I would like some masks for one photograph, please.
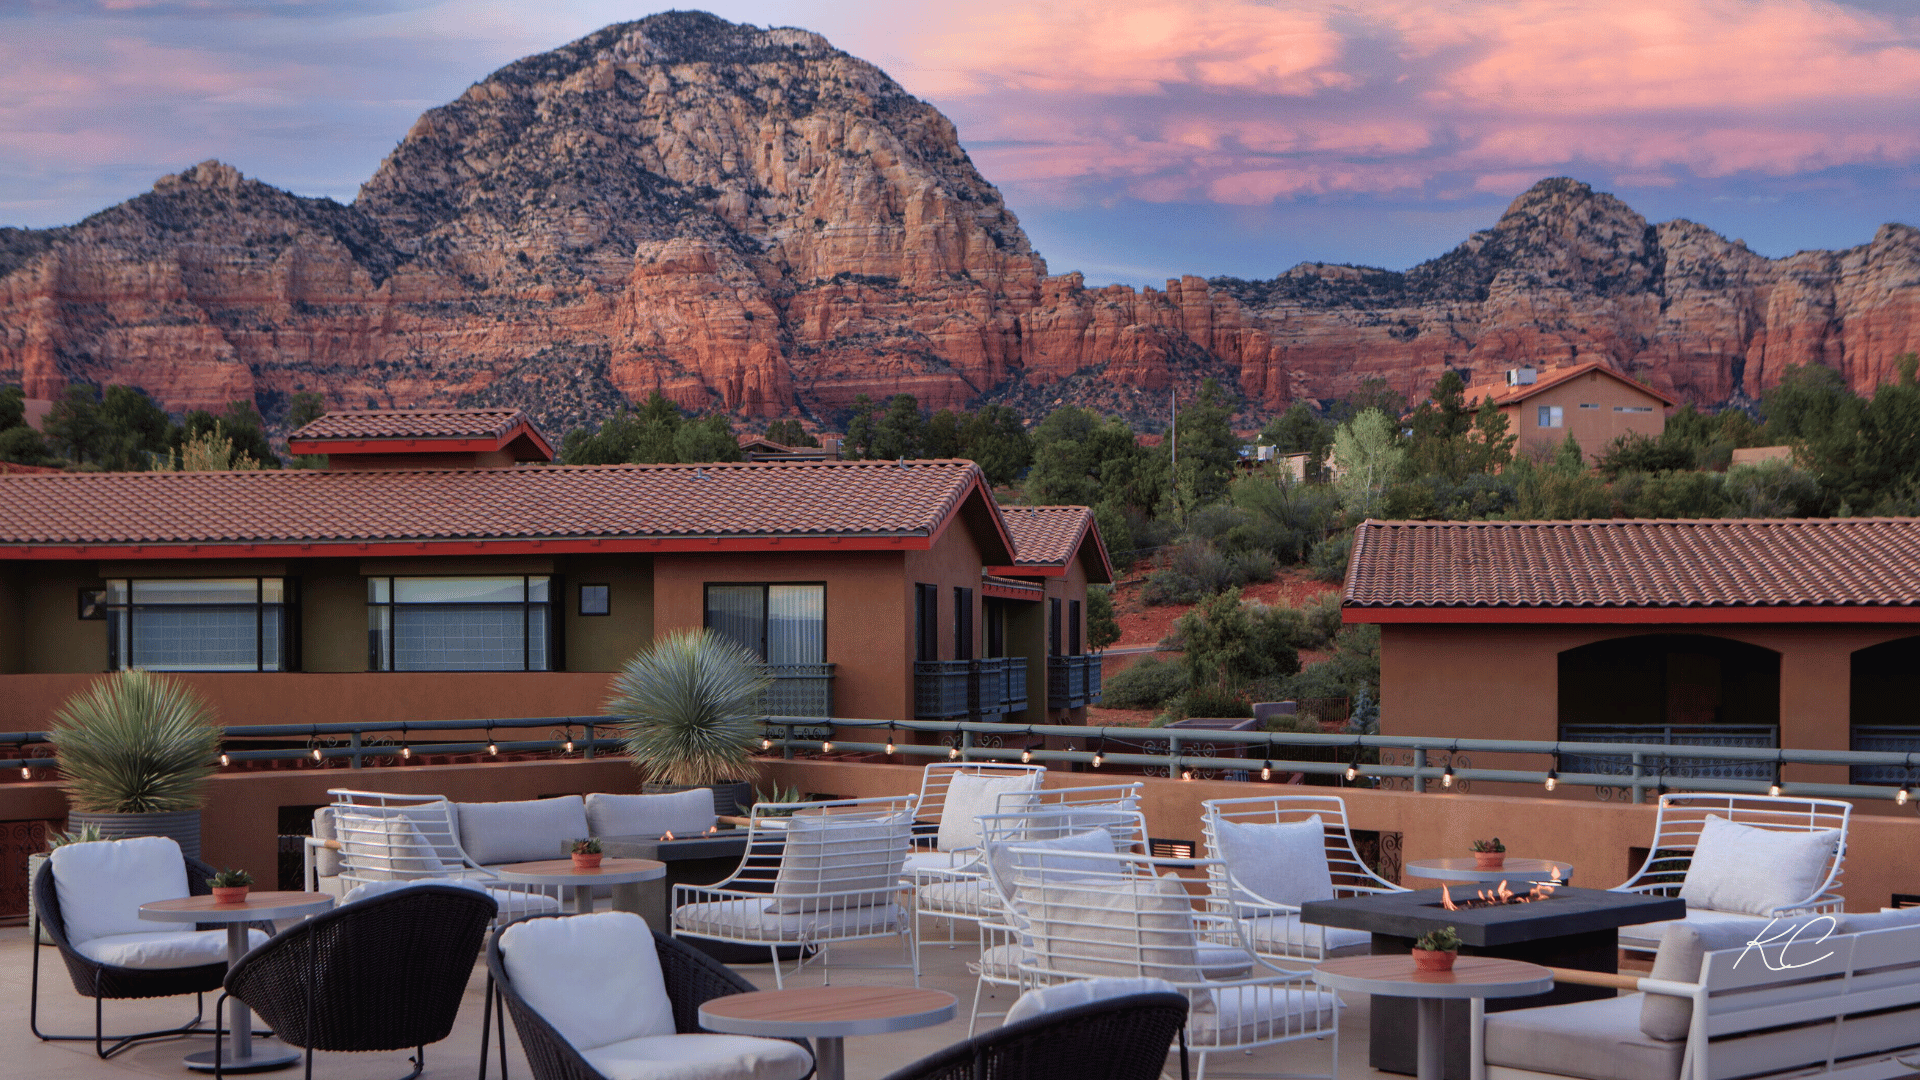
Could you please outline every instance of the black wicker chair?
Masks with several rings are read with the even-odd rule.
[[[487,948],[487,965],[498,998],[512,1017],[535,1080],[607,1080],[560,1034],[518,994],[505,968],[499,942],[503,928],[492,935]],[[653,935],[669,999],[672,1003],[676,1032],[683,1034],[703,1032],[698,1017],[699,1006],[714,998],[755,991],[756,987],[717,961],[679,941],[655,931]],[[501,1019],[500,1080],[506,1080],[505,1024]],[[790,1040],[813,1054],[805,1039]],[[482,1067],[487,1060],[483,1032]],[[560,915],[539,915],[531,918],[565,917]]]
[[[69,940],[53,873],[52,860],[43,863],[32,882],[36,915],[33,942],[30,1012],[30,1030],[42,1041],[92,1041],[102,1060],[133,1044],[148,1040],[214,1033],[200,1026],[204,1020],[204,993],[219,990],[227,969],[226,962],[167,969],[140,969],[100,963],[77,951]],[[40,932],[43,928],[64,961],[76,992],[95,1001],[95,1032],[91,1035],[46,1034],[39,1029],[37,1015],[41,951]],[[103,1033],[103,1001],[107,999],[134,999],[176,996],[196,994],[196,1012],[192,1020],[178,1027],[110,1037]],[[207,880],[215,870],[199,860],[183,855],[190,896],[209,895]]]
[[[215,1077],[222,1076],[224,1002],[234,996],[251,1008],[286,1044],[304,1049],[306,1075],[311,1078],[314,1051],[361,1052],[415,1050],[409,1080],[424,1071],[424,1045],[441,1041],[449,1035],[488,928],[497,913],[497,903],[483,892],[462,887],[427,884],[371,896],[306,920],[246,954],[225,974],[225,991],[216,1004]]]
[[[1189,1007],[1185,996],[1168,992],[1120,996],[1043,1014],[975,1036],[888,1074],[883,1080],[1153,1080],[1161,1075],[1175,1037],[1183,1035]],[[1187,1076],[1187,1055],[1183,1040],[1180,1057],[1182,1078]]]

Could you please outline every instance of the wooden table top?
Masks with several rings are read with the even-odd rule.
[[[831,1037],[892,1032],[941,1023],[953,1017],[958,1002],[954,995],[938,990],[888,987],[819,987],[802,989],[759,991],[713,998],[699,1007],[701,1023],[712,1030],[743,1034]]]
[[[569,857],[495,866],[487,868],[504,877],[535,877],[599,879],[637,875],[660,877],[666,873],[666,863],[654,860],[625,858],[604,858],[598,867],[589,869],[577,868]]]
[[[1345,957],[1324,961],[1314,967],[1316,981],[1335,988],[1392,996],[1461,998],[1522,996],[1546,992],[1552,988],[1553,974],[1545,967],[1521,961],[1486,956],[1457,956],[1452,971],[1436,972],[1418,971],[1410,954]]]
[[[210,922],[225,921],[249,921],[325,910],[333,905],[334,898],[325,893],[290,891],[251,891],[240,903],[219,903],[210,895],[151,902],[140,906],[141,917],[163,921]]]

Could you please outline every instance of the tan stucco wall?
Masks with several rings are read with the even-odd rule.
[[[643,555],[611,555],[603,556],[570,556],[563,561],[566,595],[559,605],[563,613],[565,633],[565,662],[567,670],[577,672],[614,672],[652,641],[654,629],[654,589],[652,557]],[[610,587],[608,616],[580,616],[579,591],[581,584],[604,584]]]
[[[1556,385],[1502,409],[1509,419],[1509,431],[1518,434],[1520,449],[1550,449],[1562,443],[1570,432],[1590,459],[1599,455],[1613,439],[1630,431],[1656,437],[1664,431],[1665,404],[1654,395],[1597,372],[1589,372],[1566,383]],[[1542,429],[1538,423],[1538,408],[1543,405],[1563,407],[1564,428]],[[1614,406],[1650,406],[1651,413],[1614,413]],[[1599,406],[1593,410],[1580,408],[1583,403]]]
[[[22,585],[23,569],[18,565],[0,564],[0,674],[19,672],[24,662],[24,642],[26,630],[23,613],[25,599]]]
[[[102,581],[91,563],[38,563],[25,572],[22,615],[24,630],[21,671],[29,672],[104,672],[107,660],[106,620],[79,620],[77,606],[79,589],[101,587]]]
[[[914,657],[914,640],[912,623],[913,583],[935,584],[939,587],[938,633],[939,659],[958,659],[955,638],[955,588],[973,589],[973,656],[984,656],[984,611],[981,581],[982,562],[977,544],[967,530],[957,524],[944,532],[929,551],[908,552],[905,559],[906,582],[904,592],[908,626],[903,655],[910,660]]]
[[[302,639],[301,668],[308,672],[365,672],[368,668],[368,588],[357,559],[314,560],[299,568]]]

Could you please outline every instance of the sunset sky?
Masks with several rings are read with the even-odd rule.
[[[1920,3],[1892,0],[1517,0],[1512,2],[1245,0],[973,0],[937,3],[788,0],[703,5],[734,21],[806,27],[877,65],[952,118],[977,166],[1000,187],[1055,273],[1079,268],[1094,282],[1154,283],[1180,273],[1269,277],[1304,259],[1407,268],[1491,224],[1514,194],[1544,176],[1571,175],[1618,195],[1653,220],[1690,217],[1770,255],[1864,243],[1882,221],[1920,222]],[[155,177],[212,156],[292,192],[349,200],[416,117],[508,61],[663,8],[646,4],[508,0],[6,0],[0,3],[0,225],[62,225],[148,188]]]

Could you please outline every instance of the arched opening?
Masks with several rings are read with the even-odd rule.
[[[1853,652],[1850,661],[1850,697],[1851,745],[1854,750],[1913,754],[1920,762],[1920,635],[1891,641]],[[1851,768],[1854,783],[1902,784],[1920,781],[1915,771],[1899,765],[1864,765]]]
[[[1558,656],[1558,709],[1560,726],[1575,725],[1689,727],[1711,725],[1779,728],[1780,655],[1769,649],[1728,639],[1704,635],[1660,634],[1611,639],[1564,651]]]

